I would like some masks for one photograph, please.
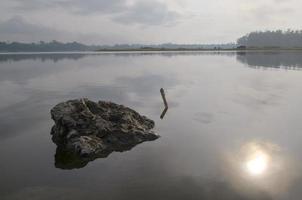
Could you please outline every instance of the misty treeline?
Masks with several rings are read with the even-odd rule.
[[[252,32],[242,37],[237,40],[237,44],[242,46],[253,47],[280,47],[295,48],[299,47],[300,49],[302,46],[302,30],[289,30],[285,31],[279,30],[275,30],[277,31],[264,31]]]
[[[108,50],[136,50],[140,49],[142,50],[155,49],[166,50],[164,49],[173,50],[190,50],[194,49],[198,50],[207,49],[234,49],[239,46],[252,47],[259,48],[263,47],[274,48],[302,48],[302,30],[289,30],[285,31],[279,30],[274,31],[262,31],[252,32],[242,37],[237,40],[237,44],[233,43],[221,44],[175,44],[171,43],[143,45],[144,44],[127,44],[105,45],[87,45],[76,42],[64,43],[54,40],[50,42],[46,42],[42,41],[37,43],[6,42],[0,42],[0,52],[42,52],[75,51],[85,51]]]
[[[39,52],[50,51],[82,51],[93,50],[97,48],[98,47],[85,45],[76,42],[64,43],[53,40],[54,41],[48,42],[46,42],[42,41],[38,43],[31,43],[11,42],[0,42],[0,51],[5,52],[18,52],[22,51],[27,52],[34,52],[41,51]]]
[[[175,44],[171,43],[159,44],[148,45],[140,44],[126,44],[104,45],[87,45],[76,42],[66,43],[59,42],[55,40],[51,42],[46,42],[42,41],[37,43],[32,43],[10,42],[0,42],[0,52],[41,52],[74,51],[85,51],[108,50],[135,50],[142,49],[140,50],[157,49],[216,49],[230,49],[236,46],[234,43],[222,44]]]

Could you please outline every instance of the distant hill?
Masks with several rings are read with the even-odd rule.
[[[0,52],[47,52],[68,51],[87,51],[96,49],[99,47],[94,46],[90,46],[75,42],[69,43],[62,43],[57,41],[53,41],[51,42],[30,43],[11,42],[13,43],[0,42]]]
[[[95,51],[100,50],[98,51],[114,50],[118,51],[119,50],[152,50],[156,49],[160,50],[162,49],[177,50],[184,49],[182,50],[193,49],[226,49],[233,48],[237,45],[231,43],[229,44],[216,44],[218,45],[212,44],[205,45],[199,44],[173,44],[171,43],[155,45],[131,44],[104,45],[87,45],[76,42],[68,43],[64,43],[56,41],[48,42],[44,42],[42,41],[38,43],[30,43],[10,42],[12,43],[6,42],[0,42],[0,52],[63,52],[86,51]]]
[[[240,46],[251,47],[257,47],[261,48],[265,47],[272,48],[301,48],[302,46],[302,30],[288,30],[286,31],[278,30],[276,31],[266,31],[252,32],[242,37],[237,40],[237,44]]]
[[[302,49],[302,30],[288,30],[286,31],[279,30],[275,31],[262,31],[252,32],[238,39],[237,43],[217,44],[175,44],[171,43],[157,44],[127,44],[105,45],[89,45],[83,44],[76,42],[65,43],[59,42],[54,40],[50,42],[46,42],[42,41],[38,43],[5,42],[0,42],[0,52],[64,52],[87,51],[142,51],[187,50],[212,50],[245,49]]]
[[[98,50],[147,50],[145,51],[152,50],[193,50],[212,49],[228,49],[235,48],[236,44],[235,43],[221,44],[180,44],[167,43],[163,44],[153,45],[133,44],[129,45],[130,44],[121,44],[110,46],[103,47]]]

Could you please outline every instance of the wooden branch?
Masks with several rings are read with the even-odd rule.
[[[164,89],[162,88],[160,89],[161,95],[166,109],[167,107],[168,109],[168,104],[166,99]]]
[[[160,91],[165,107],[165,108],[161,114],[160,118],[163,119],[168,110],[168,105],[165,95],[164,89],[162,88],[161,87]]]
[[[163,119],[168,110],[168,108],[165,108],[161,114],[160,119]]]

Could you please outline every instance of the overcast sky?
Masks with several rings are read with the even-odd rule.
[[[0,0],[0,41],[17,41],[34,42],[42,40],[78,41],[90,44],[141,43],[165,43],[169,42],[178,43],[218,43],[235,42],[237,38],[251,31],[257,30],[280,29],[302,29],[302,0],[296,0]]]

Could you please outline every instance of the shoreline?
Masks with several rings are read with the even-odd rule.
[[[269,48],[250,48],[248,49],[104,49],[92,51],[42,51],[24,52],[20,51],[20,52],[16,51],[10,52],[0,52],[0,55],[15,54],[68,54],[88,54],[109,53],[162,53],[170,53],[177,52],[181,53],[182,52],[186,53],[195,52],[218,52],[216,53],[223,52],[243,52],[241,53],[248,52],[302,52],[302,48],[285,48],[281,49]]]
[[[228,52],[229,51],[237,51],[235,52],[242,51],[302,51],[302,48],[250,48],[242,49],[238,48],[222,49],[169,49],[165,48],[160,49],[150,48],[151,49],[145,48],[147,49],[104,49],[96,50],[96,52],[133,52],[170,52],[168,51],[176,52],[184,52],[191,51],[196,52],[201,51],[199,52],[210,51],[217,52],[224,51]]]

